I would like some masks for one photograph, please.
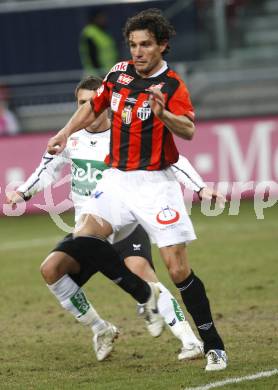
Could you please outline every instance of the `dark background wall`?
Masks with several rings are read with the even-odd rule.
[[[5,75],[62,70],[81,69],[78,51],[78,43],[80,31],[86,23],[88,12],[92,7],[75,8],[35,11],[16,13],[8,13],[0,14],[0,75]],[[107,12],[110,23],[109,31],[117,40],[121,57],[128,55],[122,37],[122,29],[127,18],[128,17],[145,8],[156,7],[164,10],[173,4],[173,1],[158,1],[139,4],[114,5],[103,7]],[[188,32],[190,39],[184,39],[184,51],[182,55],[184,59],[196,57],[197,53],[193,38],[197,24],[196,17],[196,11],[193,5],[173,18],[172,22],[175,26],[177,31]],[[172,58],[175,59],[175,53],[171,53]],[[176,50],[177,59],[178,55]]]

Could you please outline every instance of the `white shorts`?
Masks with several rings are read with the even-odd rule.
[[[182,192],[180,186],[171,169],[159,171],[130,171],[126,172],[112,168],[104,171],[103,177],[89,199],[84,203],[81,214],[92,214],[100,217],[109,222],[113,228],[114,236],[121,239],[128,235],[128,230],[132,231],[137,223],[141,224],[159,248],[180,243],[188,243],[196,238],[193,226],[185,208]],[[120,240],[116,238],[115,241]]]

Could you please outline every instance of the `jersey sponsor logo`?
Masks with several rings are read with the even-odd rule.
[[[129,125],[131,123],[132,115],[132,109],[131,105],[126,105],[128,106],[125,106],[122,112],[122,115],[121,115],[123,123],[127,125]]]
[[[93,147],[96,146],[97,142],[97,140],[93,141],[90,141],[90,145]]]
[[[140,251],[141,249],[141,244],[134,244],[133,242],[133,250],[136,251]]]
[[[108,168],[104,162],[100,161],[88,160],[76,159],[72,159],[71,171],[72,173],[72,182],[71,184],[73,192],[79,195],[86,196],[90,196],[91,192],[95,189],[99,180],[101,180],[103,175],[103,171]]]
[[[96,93],[97,91],[97,95],[98,97],[103,93],[104,89],[104,85],[102,85],[97,89]]]
[[[121,73],[118,78],[117,81],[117,82],[121,84],[126,85],[130,84],[130,82],[134,80],[134,77],[131,76],[124,73]]]
[[[180,217],[180,216],[179,212],[167,206],[167,207],[161,209],[161,211],[157,214],[156,218],[157,222],[163,225],[167,225],[172,224],[178,221]]]
[[[149,91],[153,91],[151,90],[155,88],[161,90],[165,83],[166,82],[162,82],[158,84],[153,84],[149,87],[146,89],[144,90]]]
[[[143,121],[147,119],[151,116],[151,112],[152,112],[150,107],[148,101],[144,101],[141,108],[140,106],[137,111],[137,117]]]
[[[120,62],[114,65],[110,71],[109,73],[119,71],[126,71],[128,64],[128,62],[126,61],[122,62]]]
[[[119,105],[121,100],[121,94],[114,92],[112,93],[111,104],[111,110],[115,112],[119,111],[118,110]]]

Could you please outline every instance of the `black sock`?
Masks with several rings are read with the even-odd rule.
[[[216,329],[213,322],[209,301],[206,294],[205,288],[202,282],[192,271],[190,275],[182,282],[176,284],[176,285],[180,291],[182,299],[188,311],[191,315],[197,327],[200,336],[204,342],[204,352],[207,353],[211,349],[219,349],[224,350],[224,346],[223,342]]]
[[[72,256],[78,260],[78,258],[86,258],[86,261],[92,261],[96,267],[101,273],[114,282],[125,291],[131,295],[134,299],[140,303],[144,303],[149,299],[150,293],[150,287],[147,283],[128,269],[115,250],[108,242],[97,238],[87,236],[89,237],[77,237],[73,239],[75,249]]]

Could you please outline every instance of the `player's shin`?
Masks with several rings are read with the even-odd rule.
[[[106,327],[105,321],[101,318],[88,300],[83,290],[66,274],[56,282],[50,285],[47,285],[49,289],[55,296],[58,300],[63,308],[69,312],[81,323],[85,325],[91,326],[93,333],[97,333]]]
[[[88,236],[84,237],[80,236],[67,241],[66,253],[78,261],[84,260],[93,262],[96,269],[119,286],[125,291],[129,293],[137,302],[145,304],[145,316],[156,330],[155,336],[157,337],[163,331],[163,320],[157,308],[157,302],[159,294],[159,290],[158,287],[151,283],[146,282],[131,272],[124,264],[121,260],[118,254],[110,244],[104,240],[94,237]]]
[[[183,312],[179,304],[170,292],[161,282],[155,284],[160,288],[160,292],[161,291],[158,302],[158,307],[161,314],[165,322],[168,326],[170,331],[172,332],[174,336],[181,340],[183,347],[189,349],[196,345],[196,346],[200,346],[200,342],[195,335],[190,325],[186,320]]]
[[[204,352],[206,353],[212,349],[224,350],[224,345],[222,340],[217,331],[213,322],[209,301],[206,294],[205,288],[202,282],[192,271],[190,275],[181,283],[176,283],[176,285],[180,291],[183,301],[188,311],[191,315],[197,327],[200,336],[204,342]]]
[[[145,303],[149,299],[151,291],[148,284],[129,270],[120,259],[118,254],[108,242],[95,237],[85,237],[76,237],[73,242],[78,250],[70,253],[69,254],[78,260],[78,257],[87,256],[90,254],[90,261],[94,262],[98,271],[115,283],[140,303]]]

